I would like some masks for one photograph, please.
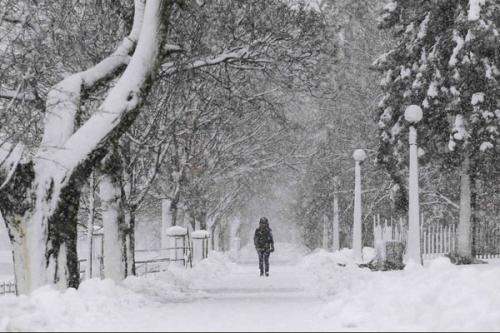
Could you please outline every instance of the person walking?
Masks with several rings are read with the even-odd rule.
[[[259,227],[255,230],[254,242],[257,253],[258,253],[259,261],[260,276],[269,276],[269,261],[270,253],[274,252],[274,242],[271,228],[269,226],[269,222],[266,217],[262,217],[259,222]]]

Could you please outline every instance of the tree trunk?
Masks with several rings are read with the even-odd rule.
[[[472,214],[471,205],[471,187],[470,164],[470,158],[467,154],[461,164],[460,178],[461,182],[460,187],[460,213],[459,222],[457,230],[457,254],[464,259],[472,259],[472,229],[471,218]]]
[[[106,154],[110,144],[119,138],[137,117],[143,96],[150,90],[152,79],[158,68],[162,44],[166,30],[166,17],[172,4],[164,0],[136,0],[133,28],[131,34],[127,36],[114,54],[89,70],[70,76],[52,89],[47,98],[47,109],[42,143],[33,161],[25,163],[21,162],[21,156],[12,162],[7,153],[7,169],[4,162],[5,149],[0,152],[0,184],[5,184],[0,191],[0,208],[8,227],[14,251],[14,263],[18,293],[28,293],[46,284],[57,284],[61,287],[79,287],[78,255],[76,251],[77,229],[77,217],[80,195],[80,189],[92,170]],[[127,66],[120,79],[116,82],[97,112],[75,131],[83,88],[90,89],[125,65]],[[113,181],[107,178],[108,206],[106,221],[118,218]],[[119,241],[121,230],[111,223],[106,223],[113,236]],[[133,56],[128,58],[135,45],[137,41]]]
[[[323,214],[322,225],[323,229],[322,236],[322,247],[324,250],[328,250],[329,238],[329,233],[328,228],[329,220],[328,216],[324,215]]]
[[[126,258],[127,276],[136,276],[135,265],[135,227],[136,215],[135,210],[131,209],[127,209],[125,217],[127,229],[126,238],[126,247],[127,251]]]
[[[102,212],[102,217],[104,233],[104,246],[103,250],[104,262],[104,277],[116,281],[120,281],[127,277],[127,252],[126,239],[127,227],[124,214],[121,188],[119,180],[112,174],[107,173],[102,176],[100,184],[100,193]]]
[[[116,281],[120,281],[131,275],[135,275],[135,208],[127,204],[127,199],[126,192],[129,185],[125,183],[123,176],[123,163],[117,146],[115,146],[112,152],[106,159],[103,166],[103,175],[100,185],[100,193],[102,209],[102,215],[104,230],[104,266],[105,278],[109,278]]]
[[[217,251],[217,243],[216,239],[217,235],[217,222],[216,222],[211,226],[210,230],[211,234],[211,247],[212,251]]]
[[[207,214],[206,212],[202,212],[204,213],[200,214],[199,220],[199,224],[200,230],[207,230]]]
[[[77,288],[79,284],[79,276],[78,259],[76,246],[77,238],[77,216],[82,184],[78,181],[79,177],[74,176],[67,180],[47,174],[46,168],[54,167],[50,160],[45,163],[39,163],[36,169],[32,162],[18,165],[12,178],[0,192],[0,208],[6,222],[13,249],[14,270],[18,294],[26,294],[48,283],[56,284],[62,287],[72,287]]]
[[[89,188],[90,191],[89,196],[89,210],[87,226],[87,246],[88,252],[87,256],[86,273],[86,278],[89,279],[93,278],[95,268],[93,266],[93,253],[94,247],[93,240],[93,236],[95,217],[95,191],[94,193],[95,185],[95,176],[93,173],[90,177]]]
[[[339,227],[340,229],[339,213],[338,194],[334,192],[333,205],[333,243],[332,247],[333,251],[337,251],[340,250],[340,237],[339,239],[340,232]]]
[[[175,226],[179,224],[178,222],[179,218],[179,210],[178,206],[179,204],[179,200],[178,196],[174,196],[174,198],[170,203],[170,212],[171,222],[171,226]]]
[[[472,258],[476,258],[478,245],[477,242],[479,222],[478,217],[478,201],[477,194],[480,190],[481,184],[481,180],[473,178],[471,181],[471,187],[472,185],[471,194],[471,219],[472,227],[471,236]]]
[[[172,222],[171,205],[171,201],[167,199],[162,199],[162,215],[161,238],[161,256],[169,258],[171,257],[169,248],[171,247],[170,245],[169,238],[167,235],[167,229],[173,226]]]

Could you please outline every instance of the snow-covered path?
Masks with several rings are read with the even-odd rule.
[[[256,264],[233,264],[225,254],[215,253],[191,269],[172,266],[165,272],[145,277],[131,277],[119,283],[108,280],[85,280],[78,290],[70,289],[62,291],[49,287],[41,288],[28,297],[0,296],[0,331],[336,331],[370,330],[435,331],[497,331],[500,326],[500,292],[498,288],[499,265],[493,262],[489,265],[453,266],[446,257],[427,262],[425,268],[411,267],[404,271],[388,272],[372,272],[352,264],[351,250],[345,250],[335,253],[318,251],[299,260],[292,260],[296,265],[277,260],[271,267],[271,278],[259,278]]]
[[[233,273],[221,279],[209,281],[199,286],[200,290],[206,293],[206,298],[193,303],[179,304],[167,307],[166,312],[170,318],[178,318],[163,329],[170,330],[184,330],[237,331],[291,331],[311,331],[326,330],[325,325],[318,322],[318,314],[324,305],[322,301],[306,292],[302,287],[303,275],[295,266],[287,265],[282,265],[272,268],[272,275],[268,278],[259,277],[256,267],[252,265],[238,265]]]
[[[78,291],[68,291],[62,294],[49,288],[38,291],[28,299],[9,297],[3,298],[4,303],[0,304],[0,331],[5,330],[94,331],[307,331],[328,331],[329,324],[319,316],[326,303],[303,288],[306,274],[297,266],[281,262],[271,267],[272,273],[268,278],[258,276],[257,264],[231,264],[228,274],[207,275],[203,279],[192,281],[183,292],[177,295],[167,283],[164,289],[161,281],[177,284],[175,275],[160,275],[157,280],[139,278],[130,280],[122,286],[109,281],[92,280],[84,283]],[[192,274],[189,270],[179,269],[180,274]]]

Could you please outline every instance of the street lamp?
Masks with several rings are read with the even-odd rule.
[[[363,149],[356,149],[353,154],[353,158],[355,161],[355,189],[354,212],[354,220],[352,234],[352,244],[354,259],[359,262],[362,261],[362,206],[361,183],[361,163],[366,159],[367,155]]]
[[[422,119],[423,115],[422,109],[417,105],[409,105],[405,111],[405,120],[411,124],[409,130],[410,159],[409,172],[409,223],[407,250],[406,259],[407,263],[412,262],[419,265],[423,265],[420,245],[420,222],[419,218],[420,214],[419,199],[418,168],[418,157],[417,136],[417,132],[415,125]]]

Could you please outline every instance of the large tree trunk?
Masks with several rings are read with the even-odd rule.
[[[127,199],[126,192],[128,184],[124,184],[122,161],[118,151],[115,146],[114,152],[106,158],[103,169],[103,175],[100,184],[100,192],[102,211],[102,216],[104,231],[104,276],[115,281],[120,281],[130,275],[135,275],[135,208],[127,206]]]
[[[8,161],[10,152],[0,151],[0,208],[7,223],[14,250],[15,271],[18,293],[28,293],[46,284],[57,284],[61,287],[78,287],[79,282],[78,261],[76,250],[77,228],[77,215],[80,196],[80,189],[90,172],[105,155],[110,143],[117,140],[136,118],[143,97],[150,89],[152,76],[158,68],[161,43],[165,33],[165,14],[172,4],[164,0],[135,0],[136,10],[131,34],[125,38],[113,54],[89,70],[70,76],[54,87],[48,95],[44,133],[41,146],[32,162],[21,162],[20,156],[12,163]],[[126,70],[113,87],[98,111],[79,128],[75,130],[83,90],[92,88],[99,82],[114,75],[117,70],[127,64]],[[129,54],[138,43],[131,59]],[[7,163],[3,163],[7,155]]]
[[[18,293],[27,293],[48,283],[56,284],[62,287],[79,287],[79,276],[78,259],[76,246],[77,238],[77,216],[82,185],[78,173],[66,181],[57,176],[52,176],[45,171],[45,167],[54,166],[48,163],[39,163],[35,168],[33,163],[21,164],[17,166],[15,173],[0,193],[0,208],[7,224],[9,235],[13,246],[14,270]]]
[[[460,213],[459,222],[457,230],[457,253],[461,258],[468,259],[472,259],[472,223],[471,195],[472,191],[470,169],[470,158],[467,154],[462,162],[460,174],[460,178],[461,182],[460,187]]]
[[[108,173],[102,176],[100,184],[100,192],[104,238],[103,258],[104,260],[104,277],[116,281],[120,281],[127,277],[127,258],[126,235],[127,230],[124,213],[120,180],[113,174]]]
[[[472,229],[471,233],[472,233],[471,239],[472,254],[472,258],[476,258],[478,245],[477,242],[479,224],[478,217],[478,198],[477,193],[481,191],[481,185],[482,187],[481,181],[474,177],[471,181],[472,190],[471,191],[471,211],[472,215],[471,217]]]

